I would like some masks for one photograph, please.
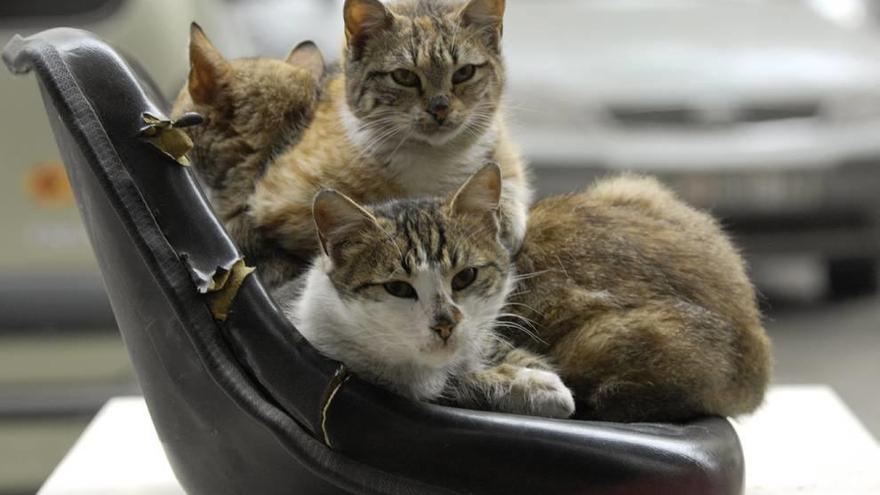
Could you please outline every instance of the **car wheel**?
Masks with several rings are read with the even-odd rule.
[[[872,258],[852,258],[848,259],[833,259],[828,261],[829,296],[833,299],[840,299],[876,293],[878,286],[878,259]]]

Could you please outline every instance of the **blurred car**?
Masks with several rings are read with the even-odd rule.
[[[629,169],[659,175],[691,203],[710,210],[720,217],[749,255],[807,253],[826,259],[833,293],[876,290],[880,235],[880,37],[866,27],[836,23],[817,8],[818,0],[556,0],[510,2],[506,17],[505,38],[515,135],[534,165],[537,186],[543,194],[574,190],[595,176]]]
[[[0,446],[0,493],[33,493],[74,441],[91,415],[111,396],[138,392],[119,336],[59,156],[34,77],[14,77],[3,66],[0,70],[0,224]],[[174,97],[185,81],[188,62],[189,25],[194,19],[204,24],[217,44],[233,56],[248,49],[245,37],[237,36],[223,2],[216,0],[3,0],[0,4],[0,46],[16,34],[26,35],[60,25],[90,30],[122,49],[136,68],[147,71],[165,97]]]
[[[0,328],[48,326],[113,326],[113,321],[95,267],[92,253],[80,222],[37,87],[30,78],[13,76],[3,67],[0,71],[0,146],[4,153],[0,163],[0,230],[4,233],[0,247]],[[136,0],[3,0],[0,4],[0,44],[4,44],[15,34],[25,35],[58,26],[78,27],[92,31],[120,48],[136,66],[145,69],[166,97],[173,98],[185,82],[188,60],[189,23],[194,20],[205,23],[221,48],[247,49],[246,39],[228,27],[230,19],[224,15],[225,4],[216,0],[157,0],[148,2]]]

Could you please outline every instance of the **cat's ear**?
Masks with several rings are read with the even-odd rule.
[[[287,57],[286,62],[292,65],[307,70],[317,81],[323,76],[325,69],[325,62],[322,54],[319,48],[312,41],[308,40],[300,43],[294,47]]]
[[[343,194],[336,191],[324,189],[315,196],[313,204],[313,215],[323,253],[334,259],[336,253],[335,248],[355,234],[371,228],[379,228],[377,221],[371,213]]]
[[[453,215],[469,215],[488,216],[496,219],[501,197],[502,185],[501,170],[497,164],[492,163],[486,165],[470,177],[453,196],[450,202],[450,210]]]
[[[190,70],[188,80],[188,90],[194,102],[198,104],[212,104],[216,102],[226,78],[228,78],[231,70],[229,63],[211,43],[199,25],[193,21],[190,32]]]
[[[470,0],[461,10],[459,14],[463,25],[477,29],[483,34],[486,41],[491,47],[498,48],[503,30],[503,16],[505,8],[505,0]]]
[[[347,45],[352,51],[355,60],[359,58],[359,54],[367,38],[377,32],[391,27],[395,16],[378,0],[346,0],[344,6],[344,15],[345,33]]]

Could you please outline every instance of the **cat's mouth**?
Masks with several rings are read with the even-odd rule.
[[[441,124],[434,122],[416,123],[414,136],[427,143],[437,146],[445,144],[458,135],[461,127],[458,123],[454,123],[446,121]]]
[[[444,364],[450,360],[455,355],[458,348],[457,340],[453,338],[445,342],[439,339],[434,339],[429,343],[421,347],[420,351],[424,359],[428,360],[431,364],[440,365]]]

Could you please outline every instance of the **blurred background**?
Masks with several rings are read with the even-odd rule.
[[[880,437],[880,400],[874,380],[880,375],[880,307],[877,294],[880,253],[880,0],[510,0],[506,11],[504,45],[509,73],[508,110],[516,138],[531,163],[540,195],[577,190],[596,177],[628,169],[658,175],[691,203],[717,215],[747,255],[775,345],[777,383],[826,383],[832,385],[876,437]],[[15,78],[0,69],[0,412],[0,495],[33,494],[107,397],[138,391],[101,284],[33,78]],[[189,22],[196,19],[227,57],[262,54],[281,57],[301,39],[314,39],[329,59],[337,59],[342,43],[341,0],[3,0],[0,4],[0,40],[61,25],[90,29],[108,40],[147,70],[171,100],[186,79]]]

